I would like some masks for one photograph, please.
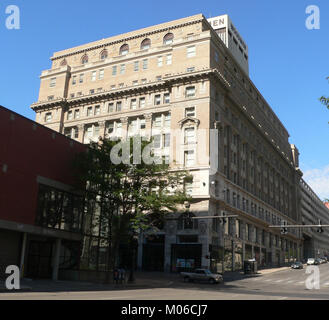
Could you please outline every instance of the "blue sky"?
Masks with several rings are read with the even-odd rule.
[[[151,1],[112,1],[100,0],[86,1],[2,0],[0,4],[0,39],[2,44],[0,54],[1,73],[0,80],[0,104],[34,120],[34,113],[28,107],[37,100],[39,85],[39,76],[42,70],[50,68],[50,58],[53,52],[133,30],[200,13],[208,17],[227,13],[249,46],[250,68],[250,77],[276,113],[291,135],[290,142],[296,144],[301,153],[300,162],[306,180],[322,198],[329,197],[329,112],[319,103],[318,98],[323,95],[329,96],[329,85],[326,79],[329,75],[329,4],[328,0],[252,0],[202,1],[168,0],[163,2]],[[21,12],[21,30],[7,30],[5,24],[7,16],[5,10],[8,5],[17,5]],[[308,30],[305,26],[307,15],[305,11],[308,5],[317,5],[320,9],[320,30]]]

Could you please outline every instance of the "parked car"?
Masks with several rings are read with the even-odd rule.
[[[315,261],[314,265],[315,264],[316,265],[320,265],[322,263],[320,258],[316,258]]]
[[[298,261],[294,263],[291,265],[292,270],[293,269],[303,269],[303,263]]]
[[[187,281],[191,282],[196,281],[207,282],[212,284],[219,283],[223,281],[223,279],[222,275],[213,273],[210,270],[206,269],[197,269],[192,272],[181,272],[180,274],[187,283]]]
[[[321,258],[321,263],[327,263],[328,262],[326,257],[321,257],[320,260]]]
[[[315,259],[313,258],[308,258],[307,263],[307,265],[315,265]]]

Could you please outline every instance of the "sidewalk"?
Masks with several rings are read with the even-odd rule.
[[[175,273],[151,272],[135,272],[135,283],[111,284],[105,284],[85,282],[67,281],[37,280],[33,280],[25,279],[21,280],[21,289],[19,290],[10,291],[5,288],[5,282],[0,280],[0,293],[7,292],[57,292],[80,291],[97,291],[138,289],[161,288],[168,287],[182,282],[182,279],[179,274]],[[244,272],[224,272],[224,282],[229,282],[254,277],[258,277],[263,275],[290,269],[290,267],[281,267],[279,268],[273,268],[260,270],[255,274],[244,274]]]
[[[167,287],[173,284],[174,280],[179,278],[177,274],[173,275],[169,275],[162,273],[157,273],[135,272],[135,282],[133,283],[106,284],[74,281],[63,281],[41,280],[36,280],[22,279],[20,284],[22,289],[18,290],[6,290],[4,281],[0,281],[0,293],[23,292],[57,292],[80,291],[98,291],[139,289],[152,288]]]

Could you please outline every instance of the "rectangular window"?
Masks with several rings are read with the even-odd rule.
[[[101,69],[99,72],[99,80],[103,80],[104,78],[104,69]]]
[[[73,118],[73,111],[69,111],[67,116],[67,120],[72,120]]]
[[[163,65],[163,58],[161,55],[159,58],[158,56],[157,62],[158,60],[157,64],[158,62],[158,67],[162,67]]]
[[[136,99],[132,99],[131,102],[130,110],[131,109],[132,110],[136,110],[137,108],[137,100]]]
[[[139,71],[139,61],[135,61],[134,64],[134,71]]]
[[[45,118],[45,122],[51,122],[52,118],[52,113],[46,113]]]
[[[156,105],[160,105],[161,103],[161,95],[155,95],[155,100],[154,104]]]
[[[117,112],[120,112],[122,109],[122,102],[117,102],[116,109]]]
[[[114,130],[114,123],[112,122],[113,123],[109,123],[107,130],[107,132],[109,135],[113,134]]]
[[[72,85],[75,85],[77,80],[77,76],[73,76],[72,79]]]
[[[185,131],[185,144],[191,144],[195,143],[195,128],[186,128]]]
[[[143,70],[146,70],[148,67],[148,59],[144,59],[143,62]]]
[[[194,97],[195,95],[195,88],[194,86],[192,87],[187,87],[186,90],[186,98]]]
[[[171,94],[167,93],[165,94],[164,95],[164,104],[169,104],[170,102],[170,95]]]
[[[195,162],[194,151],[192,150],[188,151],[185,151],[184,154],[184,160],[185,166],[191,166],[195,164]]]
[[[79,79],[79,83],[83,83],[84,79],[84,74],[80,74]]]
[[[75,117],[74,115],[75,119],[79,119],[80,117],[80,110],[78,109],[76,110],[75,111]]]
[[[172,63],[172,54],[170,54],[166,56],[166,63],[167,65],[171,65]]]
[[[171,114],[170,113],[166,115],[165,118],[165,127],[171,127]]]
[[[95,115],[100,115],[100,106],[96,106],[95,109]]]
[[[143,130],[146,128],[146,123],[145,119],[141,119],[140,122],[140,129]]]
[[[93,90],[92,88],[90,91],[90,94],[94,94],[95,92],[94,88]]]
[[[154,122],[154,126],[156,127],[160,127],[162,122],[162,117],[160,116],[156,116]]]
[[[50,96],[48,96],[48,101],[54,100],[54,96],[52,95]]]
[[[134,80],[132,84],[134,85],[132,86],[134,86],[138,85],[138,80]]]
[[[147,83],[147,79],[142,79],[141,82],[142,84],[146,84]]]
[[[87,116],[92,116],[93,112],[93,108],[92,107],[88,107],[87,112]]]
[[[189,46],[191,47],[187,47],[187,58],[195,57],[196,55],[196,47],[194,46]]]
[[[156,135],[154,136],[153,137],[153,145],[155,149],[157,149],[161,148],[161,135]]]
[[[51,78],[50,81],[50,87],[55,87],[56,85],[56,78]]]
[[[139,102],[139,106],[140,108],[144,108],[145,106],[145,101],[146,103],[145,98],[140,98]]]
[[[109,103],[108,106],[108,111],[109,113],[114,112],[114,103]]]
[[[96,81],[97,72],[95,71],[92,72],[91,81]]]
[[[124,74],[126,69],[126,65],[125,64],[121,64],[123,65],[120,65],[120,74]]]
[[[185,117],[195,117],[196,115],[195,111],[195,107],[189,107],[191,108],[186,108],[185,111]]]
[[[165,147],[170,147],[170,134],[165,134],[164,137],[164,147],[167,148]]]
[[[113,76],[117,75],[117,66],[113,66],[112,69],[112,74]]]

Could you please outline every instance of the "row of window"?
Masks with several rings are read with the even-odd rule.
[[[174,35],[171,33],[169,33],[164,36],[163,41],[163,45],[168,45],[172,44],[174,39]],[[151,46],[151,41],[148,37],[141,42],[140,50],[146,50],[150,48]],[[122,56],[127,55],[129,52],[129,44],[125,44],[120,47],[119,51],[119,55]],[[105,49],[101,52],[100,56],[100,60],[104,60],[108,58],[108,51],[109,50]],[[81,62],[82,64],[86,64],[89,62],[89,58],[87,54],[84,54],[82,58],[81,57]],[[65,65],[62,61],[61,65]],[[65,61],[65,60],[66,59],[62,60]]]

